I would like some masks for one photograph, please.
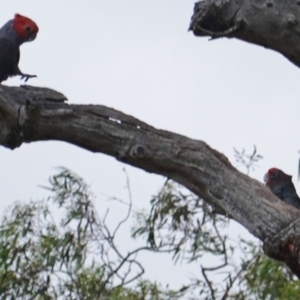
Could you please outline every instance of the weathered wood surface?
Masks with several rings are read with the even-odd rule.
[[[152,173],[163,175],[181,184],[205,200],[220,212],[227,214],[245,227],[255,236],[265,243],[265,252],[271,256],[286,262],[290,266],[294,273],[300,276],[300,265],[295,263],[295,257],[299,258],[300,222],[295,220],[300,217],[300,211],[284,203],[278,199],[261,183],[241,173],[233,167],[225,156],[210,147],[204,142],[166,131],[157,129],[133,117],[111,108],[99,105],[74,105],[65,103],[66,97],[55,91],[47,89],[27,86],[19,87],[12,87],[0,86],[0,144],[11,149],[15,149],[25,143],[49,140],[57,140],[73,144],[93,152],[100,152],[114,157],[120,161]],[[287,227],[294,221],[293,227]]]
[[[208,36],[212,38],[226,37],[231,38],[236,38],[254,44],[275,50],[283,55],[298,67],[300,66],[300,0],[205,0],[196,3],[190,26],[190,28],[196,36]]]

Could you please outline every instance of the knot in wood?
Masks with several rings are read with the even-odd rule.
[[[134,155],[140,158],[144,158],[146,154],[146,150],[145,147],[141,146],[142,145],[138,145],[134,147],[133,152]]]
[[[299,20],[292,14],[288,14],[287,17],[287,24],[291,27],[296,26],[299,22]]]
[[[12,150],[18,147],[23,143],[23,139],[22,134],[19,128],[17,127],[9,127],[9,128],[4,125],[4,127],[1,123],[0,128],[0,144],[3,146],[8,148]]]
[[[274,5],[273,1],[269,0],[266,2],[266,6],[268,7],[272,7]]]

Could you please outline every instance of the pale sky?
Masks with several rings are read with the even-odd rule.
[[[206,38],[196,38],[187,30],[195,1],[188,0],[88,1],[50,1],[10,0],[1,4],[0,25],[19,13],[31,18],[38,24],[40,31],[35,41],[21,46],[20,68],[25,73],[38,75],[37,79],[28,80],[30,85],[49,87],[61,92],[68,97],[69,103],[105,105],[129,114],[160,129],[165,129],[207,142],[212,147],[226,155],[234,165],[233,147],[251,149],[255,143],[264,158],[252,176],[261,181],[264,174],[270,167],[277,167],[294,176],[294,182],[298,191],[297,172],[299,145],[297,131],[300,126],[299,110],[300,70],[281,55],[272,51],[236,40],[222,39],[211,41]],[[29,144],[13,151],[0,147],[2,193],[1,210],[19,200],[39,199],[45,197],[45,191],[37,186],[47,184],[48,177],[56,172],[55,167],[62,166],[69,168],[84,178],[96,195],[103,193],[126,199],[123,165],[113,158],[100,154],[94,154],[67,143],[50,141]],[[186,280],[191,272],[196,273],[199,269],[197,265],[193,267],[177,266],[174,273],[170,257],[145,256],[146,278],[171,284],[175,287]],[[156,193],[164,181],[161,177],[126,166],[130,177],[135,208],[149,208],[150,196]],[[135,246],[135,242],[129,241],[129,227],[125,231],[128,236],[120,240],[120,247]],[[112,215],[116,222],[124,213],[118,205],[114,205]],[[104,213],[108,203],[99,196],[99,214]],[[3,84],[20,85],[23,81],[14,77]],[[234,226],[236,233],[243,232],[241,227]],[[166,267],[160,272],[156,272],[164,263]]]

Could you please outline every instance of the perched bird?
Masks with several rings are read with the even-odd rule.
[[[291,205],[299,209],[300,207],[300,199],[297,194],[294,185],[292,181],[292,176],[286,174],[282,171],[278,169],[274,168],[271,168],[264,176],[264,181],[267,187],[269,187],[272,192],[279,198],[283,201],[290,205]]]
[[[13,19],[8,21],[0,30],[0,83],[5,80],[9,77],[19,75],[23,79],[24,77],[26,82],[29,78],[36,77],[36,75],[23,74],[20,70],[18,66],[19,61],[20,57],[20,52],[19,48],[22,43],[27,42],[33,41],[35,39],[39,29],[35,22],[28,18],[18,14],[17,13]]]

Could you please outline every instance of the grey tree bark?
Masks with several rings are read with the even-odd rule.
[[[118,160],[149,172],[165,176],[181,184],[212,205],[218,212],[226,214],[241,224],[264,243],[264,249],[267,255],[285,262],[296,275],[300,277],[299,251],[300,243],[300,211],[282,202],[275,196],[261,183],[241,173],[233,167],[224,155],[211,148],[204,142],[166,131],[157,129],[139,120],[114,109],[99,105],[73,105],[65,103],[66,97],[58,92],[49,89],[28,86],[16,87],[8,87],[1,85],[0,90],[0,144],[11,149],[15,149],[25,143],[54,140],[68,142],[93,152],[100,152],[114,157]]]
[[[294,64],[299,67],[300,65],[300,0],[204,0],[196,3],[194,9],[194,13],[192,17],[189,30],[193,31],[195,36],[207,36],[213,39],[222,37],[235,38],[254,44],[275,50],[283,55]],[[298,277],[300,277],[300,244],[299,240],[300,234],[300,219],[293,221],[289,226],[282,230],[286,225],[285,221],[277,228],[278,232],[265,232],[260,236],[248,226],[253,221],[252,226],[262,229],[260,222],[256,219],[250,221],[246,224],[243,220],[246,216],[242,214],[238,220],[236,215],[232,213],[233,218],[245,226],[251,232],[264,242],[264,252],[271,257],[285,262]],[[278,222],[273,219],[273,214],[261,199],[257,201],[260,197],[274,201],[274,197],[266,196],[264,189],[260,191],[256,188],[250,186],[247,192],[252,194],[248,198],[252,205],[247,206],[247,198],[236,198],[236,201],[242,201],[249,213],[258,216],[265,217],[267,223]],[[222,203],[227,196],[224,189],[222,192]],[[280,209],[277,212],[283,216],[287,213]],[[225,211],[231,214],[229,207],[222,207]],[[238,189],[242,188],[241,183],[234,182],[238,185]],[[236,206],[230,209],[236,210]],[[291,222],[294,217],[291,216]],[[253,195],[256,200],[252,199]]]
[[[208,36],[213,39],[222,37],[235,38],[254,44],[275,50],[283,55],[298,67],[300,66],[300,0],[209,0],[204,0],[195,4],[194,12],[189,29],[197,36]]]

